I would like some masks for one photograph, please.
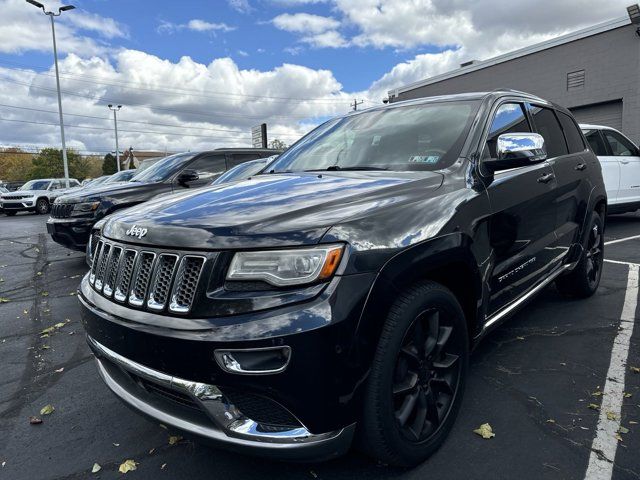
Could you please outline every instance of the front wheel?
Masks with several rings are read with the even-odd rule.
[[[36,212],[41,215],[49,213],[50,206],[48,200],[43,198],[37,200],[36,205]]]
[[[360,444],[370,456],[390,465],[409,467],[423,462],[441,446],[453,426],[462,400],[469,355],[469,346],[465,316],[455,296],[443,286],[435,282],[425,281],[412,286],[399,296],[389,311],[376,351],[365,392],[364,409],[359,431]]]
[[[587,245],[580,260],[572,272],[566,275],[559,277],[556,281],[556,286],[561,293],[565,295],[581,298],[585,298],[593,295],[596,291],[600,282],[604,260],[604,236],[603,221],[601,216],[597,212],[593,212],[591,216],[589,227]]]

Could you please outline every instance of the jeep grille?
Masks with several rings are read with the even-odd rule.
[[[166,310],[173,313],[186,314],[191,310],[202,271],[207,258],[203,256],[180,252],[167,252],[118,244],[101,238],[96,239],[89,280],[94,290],[108,298],[113,298],[116,302],[157,312]]]

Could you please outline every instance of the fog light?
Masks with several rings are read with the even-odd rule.
[[[215,350],[214,354],[217,364],[225,371],[231,373],[251,375],[276,374],[284,371],[287,367],[289,363],[291,355],[291,348],[287,346],[271,347],[251,349],[219,349]]]

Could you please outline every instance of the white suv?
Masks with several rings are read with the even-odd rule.
[[[602,171],[608,198],[608,213],[622,213],[640,209],[640,151],[634,143],[619,131],[610,127],[599,125],[579,124],[593,152],[597,155],[602,167]]]
[[[41,214],[46,214],[50,211],[50,206],[57,197],[81,185],[76,179],[69,179],[69,189],[65,184],[65,179],[38,179],[29,181],[22,186],[18,190],[0,195],[0,210],[9,216],[13,216],[19,211],[31,211]]]

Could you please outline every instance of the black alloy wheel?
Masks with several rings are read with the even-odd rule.
[[[396,297],[388,312],[379,337],[364,393],[362,416],[357,427],[357,445],[373,458],[390,465],[406,467],[414,466],[424,461],[443,444],[454,423],[462,401],[469,356],[469,340],[465,315],[455,295],[444,286],[432,281],[426,280],[408,287]]]
[[[604,237],[601,232],[599,224],[595,223],[590,230],[586,254],[586,272],[587,280],[591,288],[597,288],[601,276],[604,259],[603,251],[604,249]]]
[[[461,353],[459,346],[460,342],[450,341],[455,328],[447,318],[446,313],[436,309],[430,309],[420,313],[406,332],[396,363],[393,386],[394,410],[398,428],[407,439],[413,442],[422,442],[429,439],[438,429],[450,412],[459,382]]]

